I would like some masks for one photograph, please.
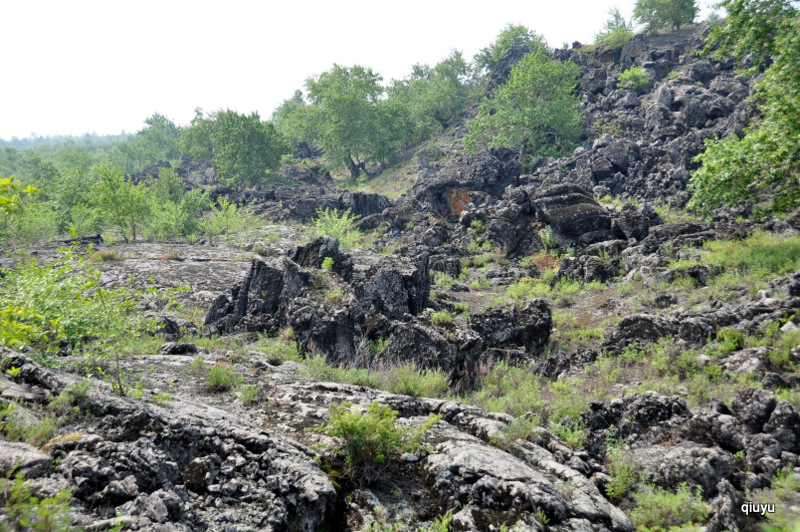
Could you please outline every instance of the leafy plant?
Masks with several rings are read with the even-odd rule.
[[[87,348],[91,345],[94,350],[103,351],[103,345],[95,342],[99,339],[118,339],[137,330],[150,330],[155,326],[154,321],[133,312],[139,300],[146,296],[123,289],[108,289],[100,287],[100,272],[87,262],[85,256],[79,257],[67,250],[57,261],[41,265],[33,261],[23,263],[0,280],[0,345],[18,349],[24,346],[33,347],[38,354],[47,355],[59,350],[59,343]]]
[[[422,437],[441,417],[431,415],[426,422],[416,429],[399,427],[396,424],[397,413],[388,406],[376,402],[370,403],[364,413],[350,403],[345,402],[340,405],[333,404],[330,408],[330,421],[325,433],[342,439],[344,446],[342,450],[350,478],[358,485],[368,485],[379,479],[393,456],[401,452],[413,452],[419,445]]]
[[[6,517],[15,530],[34,530],[40,532],[58,532],[72,530],[72,520],[70,504],[71,490],[67,488],[62,490],[54,497],[38,498],[33,496],[23,474],[19,473],[13,482],[8,479],[0,479],[0,514]]]
[[[351,228],[359,217],[351,213],[350,209],[340,213],[337,208],[332,208],[327,207],[324,209],[318,208],[316,212],[316,217],[313,221],[312,232],[317,236],[327,236],[338,239],[340,244],[345,247],[358,247],[363,236],[362,232]]]
[[[241,388],[240,393],[240,399],[244,405],[250,405],[254,403],[257,399],[261,389],[257,386],[253,385],[246,385]]]
[[[238,386],[242,382],[243,377],[237,374],[233,367],[224,362],[217,362],[209,370],[207,378],[207,384],[208,388],[214,391],[226,391]]]
[[[492,98],[483,100],[479,107],[478,115],[469,123],[469,133],[466,138],[465,148],[470,152],[487,142],[494,146],[505,146],[519,149],[527,161],[535,157],[548,156],[558,157],[570,153],[580,143],[582,132],[581,118],[578,109],[579,99],[574,91],[578,78],[579,69],[574,63],[551,60],[544,54],[535,52],[525,55],[512,69],[506,83],[495,90]]]
[[[674,494],[662,488],[649,486],[632,494],[637,506],[630,511],[632,523],[639,529],[655,532],[666,532],[674,527],[683,527],[704,524],[709,518],[709,507],[702,499],[699,487],[692,491],[684,482],[677,489]]]
[[[445,311],[434,312],[431,316],[431,324],[438,326],[442,326],[451,325],[453,320],[452,316],[449,312]]]
[[[626,70],[619,75],[619,83],[621,87],[631,90],[639,94],[644,94],[648,89],[650,80],[649,76],[643,68],[635,66]]]
[[[605,489],[607,495],[612,502],[618,502],[629,492],[638,479],[638,469],[631,457],[630,452],[625,444],[610,432],[605,441],[606,447],[606,457],[608,469],[612,479]]]

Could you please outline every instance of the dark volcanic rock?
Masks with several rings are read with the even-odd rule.
[[[538,191],[531,199],[531,203],[539,220],[552,226],[554,231],[566,237],[577,240],[582,236],[587,234],[598,235],[595,241],[611,239],[611,218],[607,211],[587,192],[579,186],[573,185],[559,185]]]
[[[462,213],[467,204],[475,199],[476,193],[485,193],[494,198],[500,198],[508,186],[517,186],[522,167],[516,151],[506,148],[492,148],[475,153],[461,156],[453,163],[444,168],[431,177],[415,184],[408,194],[410,203],[417,211],[430,212],[446,218],[456,218]]]

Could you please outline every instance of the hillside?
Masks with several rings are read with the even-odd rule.
[[[162,238],[121,228],[116,242],[76,230],[54,243],[28,245],[0,259],[0,285],[8,302],[0,317],[9,345],[0,348],[0,476],[5,476],[0,531],[25,511],[89,530],[462,531],[520,530],[566,532],[657,530],[754,531],[767,522],[787,530],[800,519],[800,214],[752,216],[754,204],[717,208],[705,218],[688,209],[690,178],[709,139],[742,133],[760,110],[749,98],[758,79],[741,75],[732,60],[697,56],[711,27],[697,24],[675,32],[636,36],[620,49],[580,46],[551,52],[551,60],[577,65],[582,142],[563,157],[541,156],[484,142],[472,153],[463,152],[476,106],[428,140],[409,144],[394,162],[361,164],[362,179],[343,169],[331,173],[321,150],[296,142],[268,183],[220,183],[220,166],[207,158],[177,157],[108,179],[109,191],[159,182],[175,206],[201,196],[213,202],[201,228]],[[512,46],[493,69],[484,91],[499,91],[532,48]],[[647,74],[638,90],[622,87],[620,74],[638,66]]]

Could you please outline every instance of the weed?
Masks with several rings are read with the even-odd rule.
[[[241,401],[244,405],[250,405],[254,403],[258,397],[260,390],[259,386],[251,385],[246,385],[241,388],[239,397]]]
[[[6,524],[10,521],[13,530],[34,530],[42,532],[51,532],[72,530],[72,520],[70,504],[71,490],[67,488],[62,490],[54,497],[41,499],[33,496],[23,474],[19,472],[13,482],[9,479],[0,479],[0,515],[5,516]]]
[[[675,527],[679,527],[683,530],[685,526],[702,525],[707,521],[709,516],[709,507],[702,499],[699,487],[693,491],[684,483],[679,486],[674,494],[659,487],[648,486],[632,495],[637,505],[630,513],[631,519],[637,530],[646,530],[656,532],[671,530]]]
[[[211,368],[208,373],[207,380],[207,387],[214,391],[226,391],[236,387],[242,382],[243,377],[237,374],[233,368],[227,363],[218,361]]]
[[[331,257],[325,257],[322,262],[321,267],[324,270],[329,271],[333,271],[334,261]]]
[[[326,236],[337,238],[343,247],[360,247],[361,241],[363,234],[359,231],[351,228],[359,216],[352,214],[350,208],[341,213],[336,208],[332,209],[328,208],[318,208],[316,212],[316,217],[313,221],[312,232],[317,236]]]
[[[205,360],[202,355],[197,355],[189,365],[188,368],[190,372],[196,375],[206,375],[208,371],[206,365]]]
[[[434,312],[431,316],[431,324],[438,326],[446,326],[451,325],[453,320],[453,316],[449,312],[445,311]]]
[[[430,275],[434,284],[444,290],[448,290],[457,282],[454,278],[442,272],[432,271],[431,270]]]
[[[326,430],[326,434],[343,439],[344,446],[342,453],[348,469],[348,474],[356,484],[366,486],[379,479],[393,456],[402,451],[410,452],[416,450],[424,433],[440,420],[440,416],[430,416],[423,425],[416,429],[397,427],[396,422],[397,412],[386,405],[375,402],[368,404],[366,413],[362,413],[350,403],[345,402],[340,405],[331,404],[329,425]]]
[[[259,336],[256,344],[259,351],[264,352],[267,356],[267,361],[272,365],[279,365],[286,361],[302,362],[302,356],[296,343],[294,340],[286,340],[282,338],[270,338],[265,334],[261,333]]]
[[[633,461],[630,452],[624,442],[616,438],[611,431],[606,438],[606,459],[609,472],[611,476],[612,480],[606,487],[606,494],[612,502],[618,502],[624,498],[638,479],[637,467]]]
[[[551,226],[547,226],[539,235],[541,243],[546,250],[557,250],[559,246],[558,242],[555,237]]]
[[[486,229],[486,224],[484,220],[475,219],[470,223],[470,227],[468,228],[468,232],[477,234],[478,233],[483,233]]]

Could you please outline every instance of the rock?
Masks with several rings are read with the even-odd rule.
[[[158,351],[158,355],[180,355],[187,356],[195,354],[199,352],[197,346],[191,343],[168,342],[161,346]]]
[[[33,478],[45,474],[48,470],[52,459],[49,455],[30,445],[22,442],[3,441],[0,447],[0,475],[7,477],[12,477],[17,472],[22,472],[28,478]]]
[[[763,426],[769,419],[777,404],[775,396],[773,392],[759,388],[748,388],[740,393],[732,403],[731,409],[736,417],[753,433],[757,433],[762,432]]]
[[[552,226],[555,231],[567,237],[576,239],[585,234],[600,231],[609,231],[611,227],[611,219],[608,213],[583,189],[574,185],[560,185],[539,191],[531,198],[531,203],[539,220]]]
[[[516,151],[506,148],[492,148],[471,154],[462,156],[430,178],[416,183],[408,193],[410,204],[419,212],[429,212],[441,217],[457,219],[478,193],[485,193],[494,198],[500,198],[508,186],[517,186],[522,167]]]

